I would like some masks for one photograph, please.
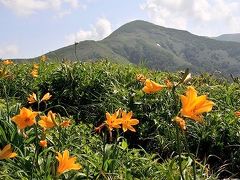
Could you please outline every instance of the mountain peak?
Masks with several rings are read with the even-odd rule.
[[[229,41],[236,42],[240,43],[240,33],[236,33],[234,34],[223,34],[219,36],[215,37],[214,38],[214,39],[222,41]]]
[[[172,70],[181,70],[186,68],[190,68],[192,72],[211,72],[220,71],[224,74],[230,74],[240,75],[240,47],[239,43],[219,41],[210,38],[194,35],[186,31],[163,27],[141,20],[136,20],[123,25],[106,38],[100,41],[92,41],[87,43],[87,41],[80,42],[77,46],[72,45],[55,51],[54,53],[61,58],[74,60],[79,59],[85,61],[89,60],[108,59],[112,61],[123,63],[129,63],[138,64],[144,62],[146,66],[154,69],[171,71]]]
[[[113,32],[110,36],[111,37],[115,36],[120,33],[127,32],[132,33],[130,32],[135,32],[137,30],[146,30],[150,28],[153,28],[158,25],[156,25],[146,21],[140,20],[136,20],[132,21],[123,25]]]

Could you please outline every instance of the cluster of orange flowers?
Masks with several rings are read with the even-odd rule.
[[[31,93],[33,94],[28,96],[30,97],[27,98],[29,104],[34,104],[32,103],[38,102],[37,95],[35,93]],[[47,93],[41,98],[40,102],[45,101],[47,101],[53,96],[49,94],[51,93]]]
[[[202,123],[203,121],[203,113],[211,111],[214,104],[211,100],[207,100],[207,95],[197,96],[197,91],[191,86],[189,86],[186,91],[185,95],[180,95],[182,107],[178,115],[173,119],[176,123],[182,130],[186,130],[186,122],[183,118],[189,118],[197,122]],[[132,110],[129,112],[118,110],[112,114],[106,111],[106,121],[95,130],[100,132],[103,127],[107,126],[111,135],[113,129],[117,129],[122,128],[123,132],[129,130],[133,132],[137,132],[133,126],[139,124],[139,120],[132,118],[133,114]],[[40,113],[24,107],[20,109],[20,113],[11,118],[13,122],[15,122],[19,129],[22,130],[35,124],[36,122],[36,118]],[[76,157],[69,157],[69,151],[65,150],[62,154],[58,151],[56,158],[58,161],[58,165],[57,172],[59,175],[70,170],[77,170],[81,169],[81,165],[76,163]],[[156,93],[164,88],[170,89],[175,87],[173,83],[168,80],[165,80],[165,85],[161,85],[151,80],[146,78],[142,75],[138,75],[136,79],[145,84],[141,90],[148,94]],[[48,111],[47,115],[38,116],[40,119],[37,123],[43,130],[44,132],[48,129],[56,127],[56,126],[67,127],[71,124],[70,120],[65,120],[60,123],[56,122],[56,114],[51,111]],[[15,157],[18,155],[14,152],[12,152],[11,145],[7,144],[0,152],[0,159],[6,159]],[[38,102],[48,101],[51,97],[50,93],[46,93],[40,100],[34,92],[27,98],[29,105]],[[34,78],[38,76],[38,65],[34,64],[34,68],[31,74]],[[47,148],[47,139],[42,139],[39,143],[40,147]],[[46,57],[42,57],[41,61],[46,61]]]
[[[11,144],[6,144],[8,145],[4,146],[2,150],[0,148],[0,160],[12,158],[16,157],[17,155],[16,153],[12,151],[12,149]],[[2,69],[0,69],[0,77],[7,77],[8,75],[8,71],[4,68]],[[6,59],[7,60],[3,60],[0,62],[4,65],[10,65],[14,64],[12,60]]]
[[[37,78],[38,77],[39,65],[40,64],[33,64],[33,68],[30,74],[31,74],[33,78]],[[46,59],[48,59],[46,55],[42,55],[40,58],[40,62],[44,62],[48,60]]]
[[[61,174],[71,170],[77,170],[81,169],[81,165],[77,163],[75,163],[76,159],[76,157],[69,157],[69,151],[67,150],[65,150],[62,155],[60,152],[57,152],[57,154],[56,159],[57,159],[59,164],[57,170],[58,175],[62,175]],[[10,143],[3,148],[3,150],[0,150],[0,160],[12,158],[16,157],[18,155],[14,152],[12,152],[12,149]],[[44,144],[45,144],[44,141],[39,141]]]
[[[132,119],[132,115],[133,115],[132,111],[129,112],[123,111],[120,113],[120,109],[113,114],[112,115],[107,112],[106,115],[106,119],[105,123],[107,124],[110,131],[112,131],[114,127],[115,128],[121,128],[120,124],[121,126],[122,124],[122,128],[125,133],[128,130],[135,132],[137,131],[131,126],[136,125],[139,123],[139,120],[135,119]]]
[[[192,119],[193,120],[197,122],[202,123],[203,119],[203,113],[211,111],[214,104],[211,100],[207,100],[207,95],[197,96],[197,91],[191,86],[190,85],[187,89],[185,97],[184,95],[180,95],[181,103],[182,103],[182,107],[180,111],[180,117],[178,116],[174,118],[174,120],[179,126],[182,130],[186,130],[186,123],[183,117]],[[137,80],[141,82],[145,85],[142,90],[147,94],[151,94],[159,91],[165,88],[171,89],[174,86],[173,83],[168,80],[165,80],[165,85],[161,85],[149,79],[146,79],[143,75],[139,74],[141,75],[137,75]],[[182,83],[187,82],[191,79],[191,75],[189,72],[186,77],[181,81],[184,82]],[[236,112],[235,114],[240,116],[240,112]]]
[[[13,122],[15,122],[19,129],[22,130],[29,126],[29,127],[36,123],[36,117],[39,113],[40,112],[35,112],[30,109],[23,107],[20,111],[20,113],[12,118]],[[65,120],[58,124],[55,119],[56,119],[56,113],[54,113],[50,110],[47,115],[41,116],[40,115],[40,120],[38,121],[38,125],[43,128],[44,132],[47,129],[52,128],[56,126],[66,127],[70,126],[71,122],[70,120]],[[38,102],[37,95],[34,93],[33,93],[27,98],[29,103],[30,104],[34,104],[32,103]],[[47,101],[53,96],[49,94],[51,93],[46,93],[39,102],[46,101]],[[39,145],[43,147],[47,147],[47,143],[46,139],[44,139],[39,142]]]
[[[31,111],[33,110],[24,107],[20,109],[20,113],[19,114],[12,117],[12,121],[16,124],[19,129],[22,130],[35,124],[36,124],[36,118],[39,114],[39,112]],[[70,170],[78,170],[81,168],[80,164],[76,163],[75,164],[76,158],[77,157],[69,157],[69,151],[65,150],[62,155],[59,151],[57,154],[56,159],[58,160],[59,164],[57,170],[58,175],[59,175]],[[47,115],[40,116],[40,120],[38,121],[38,125],[43,128],[44,132],[48,129],[52,128],[56,126],[66,127],[70,126],[71,122],[70,120],[65,120],[60,123],[57,123],[56,118],[56,114],[51,111],[49,111]],[[17,156],[17,154],[11,150],[11,145],[9,144],[4,147],[2,151],[0,149],[0,160],[5,159],[12,158]],[[46,101],[50,99],[51,97],[50,93],[46,93],[42,98],[40,101],[37,98],[37,94],[33,93],[27,98],[29,103],[30,104],[34,104],[32,103]],[[46,139],[42,139],[39,143],[40,147],[46,148],[47,146],[47,141]]]
[[[103,128],[106,124],[110,132],[115,128],[116,129],[121,128],[122,126],[122,128],[125,133],[128,129],[129,130],[133,132],[137,132],[136,131],[133,126],[139,124],[139,120],[135,119],[132,119],[132,115],[133,115],[132,111],[128,112],[128,113],[125,111],[118,110],[113,114],[112,115],[108,112],[106,112],[106,118],[105,123],[101,124],[100,126],[95,129],[96,131],[100,132],[102,128]]]

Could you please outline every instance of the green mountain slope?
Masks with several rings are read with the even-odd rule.
[[[239,42],[240,44],[240,33],[235,33],[237,34],[224,34],[217,37],[214,37],[214,39],[224,41],[228,41]]]
[[[121,27],[112,33],[111,35],[100,41],[84,41],[77,44],[65,47],[49,53],[46,55],[51,56],[56,56],[61,59],[66,59],[87,61],[88,59],[95,60],[105,58],[122,63],[131,63],[138,64],[144,62],[145,65],[151,68],[162,70],[177,70],[189,67],[194,72],[212,72],[219,71],[225,74],[231,73],[236,75],[240,74],[240,43],[234,42],[218,41],[210,38],[198,36],[185,31],[161,27],[147,22],[138,20],[126,24]]]

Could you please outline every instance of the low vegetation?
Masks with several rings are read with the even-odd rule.
[[[239,178],[240,160],[240,123],[239,119],[240,99],[239,81],[234,77],[234,82],[230,82],[225,79],[215,78],[209,74],[191,76],[190,71],[172,73],[149,70],[143,67],[115,64],[104,60],[97,62],[67,62],[57,63],[52,62],[43,56],[37,63],[15,64],[10,61],[2,61],[0,65],[0,168],[0,179],[181,179],[204,179]]]

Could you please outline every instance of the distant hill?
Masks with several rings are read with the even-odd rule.
[[[121,27],[104,39],[100,41],[82,41],[75,45],[64,47],[52,52],[47,53],[47,56],[53,57],[57,57],[60,59],[67,59],[74,60],[78,59],[84,61],[104,58],[121,63],[131,63],[138,64],[142,63],[151,68],[162,70],[182,70],[188,66],[193,72],[212,72],[219,71],[225,74],[231,73],[236,75],[240,75],[240,43],[234,42],[220,41],[205,37],[194,35],[186,31],[167,28],[159,26],[143,21],[138,20],[126,24]]]
[[[238,42],[240,43],[240,33],[235,33],[237,34],[224,34],[217,37],[214,37],[214,39],[223,41],[227,41]]]

